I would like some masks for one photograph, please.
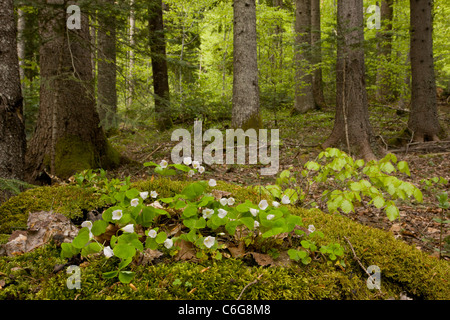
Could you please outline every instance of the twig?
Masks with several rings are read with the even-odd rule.
[[[241,300],[240,299],[245,290],[250,286],[257,283],[262,276],[264,274],[260,274],[255,280],[247,284],[242,290],[237,299],[237,300]]]
[[[350,247],[353,253],[354,259],[355,260],[357,261],[360,266],[365,272],[369,277],[369,279],[373,279],[372,276],[363,265],[360,260],[357,256],[354,249],[352,245],[348,239],[348,238],[344,236],[345,241],[346,240]],[[379,293],[382,293],[381,289],[378,288]]]

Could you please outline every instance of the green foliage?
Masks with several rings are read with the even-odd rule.
[[[10,192],[15,195],[19,194],[26,189],[32,188],[36,186],[27,183],[23,181],[15,179],[10,179],[0,178],[0,191],[5,191]]]
[[[354,210],[354,206],[367,198],[368,203],[379,209],[382,208],[391,221],[399,217],[399,211],[394,201],[400,199],[404,200],[414,197],[417,202],[423,202],[422,192],[412,184],[401,180],[391,174],[397,171],[410,176],[408,164],[404,161],[397,162],[396,156],[392,154],[386,155],[383,159],[366,163],[362,160],[355,160],[344,152],[333,148],[329,148],[319,154],[316,161],[308,161],[300,173],[287,170],[282,172],[274,185],[264,187],[263,190],[277,199],[287,196],[293,202],[299,201],[304,205],[316,204],[315,200],[308,203],[309,190],[314,187],[324,188],[321,199],[326,205],[330,213],[341,211],[346,214]]]

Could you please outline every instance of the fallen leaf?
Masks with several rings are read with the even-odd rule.
[[[196,251],[192,243],[184,240],[180,240],[175,243],[176,246],[180,247],[180,249],[176,255],[174,259],[178,261],[181,260],[185,260],[183,261],[194,259],[196,256]]]
[[[240,241],[237,246],[228,246],[228,250],[229,250],[233,258],[238,258],[244,255],[245,253],[245,246],[243,241]]]
[[[391,232],[399,232],[402,228],[400,224],[393,224],[389,230]]]
[[[254,252],[249,252],[248,254],[252,255],[252,256],[257,264],[261,266],[272,265],[274,264],[274,259],[273,261],[272,257],[267,254],[258,253]]]

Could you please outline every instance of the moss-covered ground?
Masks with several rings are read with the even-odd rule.
[[[295,264],[284,267],[263,267],[248,259],[225,258],[221,260],[191,261],[174,261],[169,256],[150,266],[130,266],[131,270],[137,273],[131,285],[119,283],[117,279],[102,279],[102,273],[111,270],[115,260],[102,257],[93,257],[81,264],[81,290],[69,290],[65,284],[69,276],[64,269],[54,272],[55,267],[68,262],[60,258],[60,250],[54,243],[18,257],[0,257],[0,299],[223,299],[236,299],[247,285],[260,277],[258,281],[244,290],[241,299],[376,299],[400,298],[401,292],[414,299],[450,299],[450,266],[448,261],[433,258],[402,241],[396,240],[391,233],[362,225],[343,216],[327,214],[318,210],[307,210],[291,206],[292,212],[301,216],[306,225],[313,224],[317,230],[324,233],[324,238],[317,240],[318,245],[339,242],[345,249],[345,267],[325,262],[322,258],[307,265]],[[0,231],[3,235],[0,240],[3,244],[9,235],[14,229],[25,229],[28,212],[43,210],[60,212],[80,223],[89,210],[105,208],[105,204],[94,189],[86,189],[71,185],[34,188],[12,198],[0,207]],[[156,190],[162,198],[180,190],[187,183],[165,179],[153,179],[136,182],[133,186],[142,191]],[[352,251],[344,236],[349,240],[362,264],[366,267],[376,264],[381,270],[381,291],[367,289],[367,275],[353,257]],[[219,182],[215,189],[231,192],[237,201],[258,200],[260,195],[255,189]]]

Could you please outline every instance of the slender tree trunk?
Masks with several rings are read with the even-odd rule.
[[[100,120],[95,105],[92,68],[91,63],[91,55],[89,49],[90,37],[87,15],[81,14],[81,29],[68,30],[66,26],[66,9],[65,5],[56,4],[42,8],[39,15],[39,28],[42,43],[40,49],[40,74],[41,78],[40,97],[40,105],[37,125],[34,135],[30,141],[26,156],[26,171],[29,182],[48,182],[48,171],[65,180],[76,172],[86,169],[102,167],[106,169],[114,167],[119,161],[119,155],[109,144],[102,129],[99,125]]]
[[[155,114],[157,125],[160,130],[164,130],[170,128],[172,125],[170,110],[170,105],[168,73],[166,55],[166,47],[164,31],[163,19],[162,0],[151,0],[150,3],[149,13],[150,45],[152,56],[153,84],[154,88],[155,108]]]
[[[24,160],[26,148],[26,143],[25,130],[23,120],[22,97],[20,81],[16,36],[16,26],[14,18],[13,4],[13,0],[0,0],[0,103],[0,178],[23,180],[24,176]],[[0,192],[0,202],[9,195]]]
[[[312,83],[312,75],[309,71],[311,60],[311,56],[310,52],[311,48],[311,0],[296,0],[295,19],[295,57],[294,55],[296,72],[295,81],[295,95],[294,110],[300,113],[304,113],[315,108]]]
[[[18,32],[17,43],[17,49],[19,61],[19,70],[21,85],[22,95],[25,91],[25,69],[24,71],[25,63],[25,54],[26,44],[24,34],[26,26],[26,22],[25,15],[24,11],[22,9],[18,9],[17,34]],[[23,108],[25,108],[25,100],[23,103]]]
[[[109,13],[114,5],[115,0],[103,0],[105,7],[105,12],[99,12],[98,16],[99,20],[98,41],[98,46],[99,52],[97,92],[98,100],[98,110],[101,122],[105,130],[114,129],[118,126],[116,113],[117,113],[116,71],[116,19],[114,15]]]
[[[393,9],[393,0],[382,0],[381,5],[380,12],[382,24],[382,30],[378,31],[377,34],[378,41],[377,48],[379,60],[376,79],[377,85],[377,89],[376,96],[378,101],[386,102],[391,94],[389,78],[389,70],[386,66],[391,61],[392,41],[392,31]]]
[[[408,123],[408,128],[413,132],[413,140],[418,142],[439,140],[438,135],[441,130],[437,112],[437,102],[433,55],[432,22],[432,1],[418,0],[410,0],[410,7],[411,36],[410,45],[411,71],[412,78],[411,89],[411,110]]]
[[[232,113],[232,127],[245,129],[251,128],[257,129],[261,127],[261,120],[259,112],[259,87],[258,78],[257,55],[256,13],[256,7],[255,0],[234,0],[234,19],[233,32],[234,36],[233,43],[234,47],[233,64],[233,82]]]
[[[372,130],[369,122],[368,101],[365,85],[364,55],[363,42],[364,38],[363,17],[363,0],[338,0],[337,26],[338,38],[337,54],[336,77],[336,113],[333,131],[330,136],[323,144],[323,148],[337,146],[341,143],[346,144],[349,154],[355,154],[362,157],[367,160],[375,159],[370,143],[372,136]]]
[[[128,109],[132,105],[133,101],[134,89],[135,84],[134,77],[134,51],[135,41],[134,37],[135,27],[135,15],[134,6],[135,0],[130,0],[130,7],[131,5],[129,21],[130,26],[129,31],[129,40],[130,48],[128,52],[129,56],[129,62],[128,79],[129,77],[128,84],[129,82],[128,89],[128,93],[126,105]]]
[[[320,0],[311,0],[311,35],[312,57],[312,63],[316,66],[312,76],[313,77],[312,82],[314,100],[316,108],[320,109],[325,107],[326,105],[323,93],[322,74],[322,68],[320,65],[322,62],[321,37],[321,31],[320,8]]]

